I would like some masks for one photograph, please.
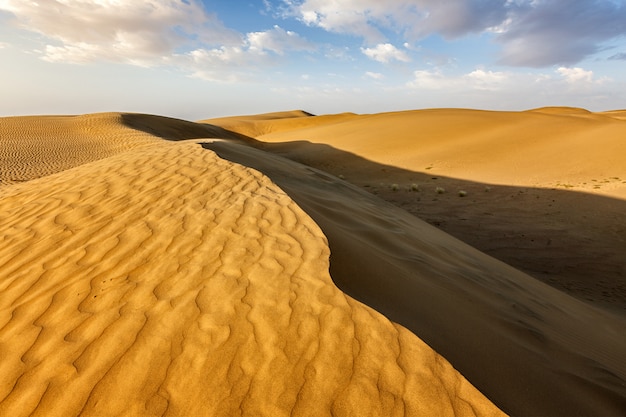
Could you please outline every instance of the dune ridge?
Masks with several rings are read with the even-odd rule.
[[[351,116],[336,124],[326,116],[309,117],[305,127],[300,119],[256,120],[252,131],[247,116],[214,122],[235,131],[260,132],[252,146],[312,167],[308,174],[278,160],[254,157],[250,149],[222,144],[212,146],[224,157],[255,167],[271,177],[316,220],[330,240],[332,278],[345,291],[411,329],[440,352],[505,411],[515,415],[586,416],[621,415],[626,406],[623,329],[626,306],[626,239],[624,186],[626,177],[625,126],[620,111],[595,113],[573,108],[545,108],[522,112],[496,112],[465,109],[435,109]],[[559,291],[541,285],[528,276],[509,270],[428,229],[407,211],[551,285]],[[306,183],[307,174],[325,179],[327,189]],[[399,206],[402,210],[380,204],[380,200],[363,195],[364,190]],[[361,263],[345,262],[357,254]],[[443,250],[436,255],[433,244]]]
[[[364,115],[353,115],[336,124],[330,116],[308,117],[306,127],[299,118],[292,120],[286,117],[275,120],[252,119],[259,134],[253,146],[341,177],[435,225],[448,233],[562,291],[622,315],[626,314],[626,238],[626,225],[623,214],[626,207],[626,125],[619,116],[623,111],[593,113],[583,109],[551,107],[519,112],[504,112],[464,109],[431,109]],[[247,116],[215,120],[233,130],[250,131]]]
[[[431,109],[360,115],[331,115],[289,118],[289,113],[275,115],[278,119],[257,119],[244,116],[221,119],[208,119],[201,121],[218,125],[253,137],[263,142],[282,143],[305,140],[319,144],[327,144],[375,162],[413,170],[428,170],[431,174],[452,176],[463,179],[495,184],[546,187],[569,185],[568,189],[607,194],[626,199],[626,143],[622,140],[626,127],[618,112],[592,113],[583,109],[563,108],[543,108],[522,112],[489,111],[466,109]]]
[[[400,209],[384,202],[359,188],[326,173],[244,145],[227,142],[204,144],[222,157],[258,169],[280,186],[321,226],[329,240],[331,251],[331,276],[343,290],[407,327],[440,352],[505,412],[515,415],[582,416],[619,415],[626,405],[626,367],[623,361],[626,343],[622,335],[626,322],[623,318],[582,302],[472,248]]]
[[[414,334],[338,290],[329,276],[329,249],[323,231],[290,197],[260,172],[222,159],[193,141],[169,142],[124,125],[124,115],[106,115],[88,136],[73,121],[55,119],[61,150],[51,156],[45,149],[26,148],[26,153],[58,159],[83,152],[73,163],[53,165],[19,155],[4,166],[14,182],[21,162],[31,169],[20,184],[1,185],[0,204],[0,373],[0,415],[134,415],[504,415],[453,368]],[[24,130],[15,129],[16,119],[11,120],[11,150],[18,153],[32,119],[23,119]],[[185,124],[165,125],[170,136],[200,136],[202,125],[186,132]],[[82,146],[89,137],[99,138],[102,148]],[[39,144],[46,129],[37,128],[30,143]],[[140,121],[143,128],[153,128],[149,116]]]

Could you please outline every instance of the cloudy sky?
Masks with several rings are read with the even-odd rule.
[[[224,115],[266,112],[299,108],[318,114],[348,111],[362,113],[436,107],[467,107],[500,110],[518,110],[551,105],[566,105],[598,110],[626,108],[626,0],[155,0],[0,0],[0,116],[31,114],[72,114],[102,111],[128,111],[160,114],[192,120]]]

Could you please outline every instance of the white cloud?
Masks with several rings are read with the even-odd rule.
[[[582,83],[590,83],[594,82],[594,78],[593,71],[588,71],[578,67],[570,68],[564,67],[560,67],[555,71],[559,74],[564,78],[566,82],[573,84]]]
[[[400,32],[413,39],[423,37],[436,32],[447,38],[455,38],[470,33],[483,31],[487,28],[499,25],[506,18],[508,7],[508,0],[388,0],[383,2],[378,0],[355,0],[339,2],[335,0],[307,0],[299,2],[285,1],[289,5],[288,14],[295,16],[308,25],[317,26],[331,32],[352,34],[362,37],[371,43],[379,43],[385,40],[384,30]]]
[[[509,79],[509,75],[503,72],[485,71],[481,69],[478,69],[463,76],[463,79],[468,82],[469,85],[476,89],[489,90],[495,90],[501,88]]]
[[[247,41],[251,50],[258,50],[262,51],[267,50],[281,55],[286,51],[295,51],[300,50],[311,51],[315,49],[314,45],[305,39],[301,37],[296,33],[292,31],[287,31],[278,26],[274,26],[274,28],[270,30],[262,32],[253,32],[247,34]]]
[[[371,12],[371,7],[378,9],[384,8],[384,3],[368,0],[343,2],[320,0],[308,0],[296,5],[292,5],[290,12],[307,25],[320,27],[330,32],[353,34],[357,34],[366,38],[372,41],[383,41],[384,37],[377,28],[370,24],[371,18],[376,17]]]
[[[361,48],[361,50],[365,55],[374,60],[383,63],[387,63],[394,60],[405,62],[409,62],[410,60],[409,56],[405,52],[398,49],[394,45],[387,43],[375,45],[377,46],[373,48]]]
[[[192,76],[210,81],[227,82],[234,82],[250,80],[255,70],[276,64],[279,56],[288,51],[314,51],[314,45],[294,32],[284,30],[276,25],[272,30],[248,33],[245,38],[240,44],[231,46],[223,46],[215,48],[198,48],[183,55],[179,55],[179,64],[192,71]]]
[[[463,74],[453,74],[445,73],[438,69],[415,71],[412,79],[406,85],[410,90],[414,90],[433,101],[427,106],[453,106],[518,109],[522,106],[528,108],[550,105],[568,105],[589,108],[603,107],[610,101],[616,98],[616,91],[621,91],[620,85],[607,78],[596,79],[592,71],[576,68],[561,67],[553,72],[542,72],[532,71],[528,72],[510,71],[503,72],[480,68]]]
[[[260,65],[270,65],[272,60],[271,56],[266,54],[259,50],[249,50],[242,46],[223,46],[219,48],[207,49],[200,48],[192,51],[182,56],[178,57],[181,64],[192,73],[192,77],[210,81],[230,83],[248,80],[251,75],[251,69]]]
[[[420,70],[416,70],[414,73],[414,79],[407,84],[410,87],[420,89],[440,89],[446,86],[448,81],[441,72],[437,71]]]
[[[4,42],[0,42],[0,49],[8,48],[10,46],[9,44]]]
[[[44,58],[48,60],[81,63],[101,59],[124,62],[158,63],[161,58],[193,43],[216,45],[221,44],[231,45],[241,42],[241,35],[224,27],[214,16],[207,14],[198,0],[153,0],[146,2],[131,0],[48,0],[41,2],[18,0],[1,0],[0,8],[13,14],[17,23],[24,29],[41,34],[53,42],[45,47]]]
[[[502,72],[486,71],[482,69],[478,69],[466,74],[453,76],[453,75],[448,76],[437,70],[418,70],[414,72],[413,79],[407,85],[413,88],[434,90],[445,89],[453,91],[462,89],[477,90],[492,90],[492,91],[504,89],[510,86],[512,74]]]
[[[374,0],[282,0],[288,11],[283,16],[295,17],[309,25],[319,27],[330,32],[353,35],[363,38],[369,45],[388,42],[390,34],[402,35],[405,41],[413,41],[437,34],[446,39],[456,39],[474,33],[490,33],[502,47],[500,62],[511,66],[548,67],[554,65],[571,65],[602,50],[608,41],[623,37],[626,33],[626,3],[622,0],[605,0],[583,1],[561,0],[390,0],[383,1]]]
[[[195,77],[213,81],[232,82],[251,78],[257,69],[275,64],[279,56],[291,51],[314,51],[316,46],[295,32],[276,26],[268,30],[243,34],[227,28],[214,16],[204,9],[200,0],[48,0],[41,2],[18,0],[0,0],[0,10],[7,10],[16,17],[12,20],[25,29],[45,36],[44,45],[37,51],[45,61],[83,64],[98,61],[119,62],[147,67],[165,65],[177,67]]]
[[[377,80],[381,80],[385,78],[383,74],[374,72],[369,72],[369,71],[365,73],[365,75],[367,78],[371,78]]]

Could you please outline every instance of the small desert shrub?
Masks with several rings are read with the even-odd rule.
[[[441,194],[445,193],[445,189],[441,187],[436,187],[435,191],[436,191],[437,194]]]
[[[412,185],[411,183],[410,190],[413,191],[419,191],[419,185],[415,183],[413,183]]]
[[[491,191],[491,187],[487,186],[485,188],[485,192],[490,192]]]
[[[392,184],[391,187],[392,191],[398,191],[399,189],[399,185],[397,184]]]
[[[459,197],[463,197],[467,196],[467,192],[463,190],[460,190],[458,193]]]
[[[338,179],[345,180],[345,176],[341,174],[337,177],[340,178]]]

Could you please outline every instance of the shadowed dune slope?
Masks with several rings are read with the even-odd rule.
[[[109,149],[81,147],[88,135],[65,135],[62,121],[58,128],[62,151],[72,154],[81,149],[78,167],[62,170],[63,165],[40,165],[18,155],[8,166],[14,169],[16,161],[25,161],[39,178],[15,185],[4,185],[0,201],[0,415],[23,416],[121,415],[136,416],[248,415],[253,416],[309,415],[324,416],[359,415],[494,416],[503,414],[459,374],[451,365],[413,334],[336,289],[329,274],[329,251],[324,233],[290,197],[258,171],[220,159],[213,152],[189,141],[169,142],[130,130],[121,122],[111,124],[106,115],[99,144]],[[198,126],[186,132],[183,123],[164,126],[174,136],[199,136]],[[140,138],[135,144],[116,146],[118,138]],[[42,121],[23,119],[25,131]],[[46,152],[30,147],[24,151],[37,156]]]
[[[340,288],[409,328],[446,357],[483,392],[501,408],[512,415],[535,416],[599,416],[620,415],[626,407],[626,340],[623,336],[626,320],[588,305],[472,248],[409,214],[346,182],[326,173],[247,146],[226,142],[215,142],[204,146],[216,151],[220,156],[261,171],[287,192],[320,226],[329,240],[331,251],[331,275]]]
[[[626,123],[623,118],[624,111],[593,113],[583,109],[563,107],[549,107],[520,112],[499,112],[462,109],[435,109],[364,115],[339,116],[342,121],[333,121],[333,116],[321,116],[290,119],[285,117],[274,120],[253,120],[257,131],[266,133],[257,136],[257,147],[339,176],[433,224],[450,234],[554,287],[595,305],[626,315],[626,172]],[[249,120],[247,116],[227,119],[228,128],[249,132]]]

